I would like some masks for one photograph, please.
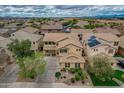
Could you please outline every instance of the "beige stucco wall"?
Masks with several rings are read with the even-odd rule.
[[[88,46],[86,47],[85,52],[87,55],[88,56],[92,56],[96,55],[100,53],[104,53],[110,56],[114,56],[114,55],[116,51],[116,49],[106,45],[102,45],[104,46],[100,46],[95,48],[91,48]],[[113,49],[113,53],[112,54],[108,53],[109,49]],[[98,51],[94,51],[94,49],[98,49]]]
[[[60,69],[65,68],[65,63],[60,63],[62,64],[58,64],[60,65]],[[72,63],[70,64],[70,68],[75,68],[75,63],[78,63],[76,62],[74,63]],[[84,68],[84,63],[80,63],[80,66],[83,70]]]
[[[31,50],[35,50],[34,51],[38,50],[39,47],[41,47],[42,41],[40,38],[38,41],[34,41],[35,43],[34,45],[32,40],[31,45]]]
[[[63,56],[69,54],[76,54],[81,56],[82,54],[82,48],[80,48],[74,45],[70,44],[71,45],[68,45],[62,48],[67,48],[68,50],[68,52],[66,53],[60,53],[60,49],[58,50],[59,56]],[[77,49],[80,49],[80,51],[77,51]]]

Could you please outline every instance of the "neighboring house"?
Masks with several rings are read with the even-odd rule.
[[[92,33],[94,32],[90,29],[70,29],[70,32],[73,33],[80,33],[78,34],[83,33]]]
[[[4,28],[0,28],[0,36],[4,37],[8,37],[9,35],[8,31],[10,30]]]
[[[0,36],[8,38],[6,37],[10,37],[11,34],[17,31],[15,30],[17,29],[12,28],[14,29],[12,29],[0,28]]]
[[[0,41],[5,39],[7,39],[1,36],[0,37]]]
[[[13,28],[18,29],[23,27],[24,26],[19,24],[21,23],[16,22],[18,23],[14,22],[10,22],[9,24],[4,26],[4,28],[11,29]]]
[[[15,59],[14,58],[12,52],[8,50],[8,46],[6,46],[12,42],[13,41],[9,38],[6,38],[0,37],[0,48],[6,50],[4,51],[8,54],[6,55],[9,55],[11,62],[14,62]]]
[[[21,29],[18,31],[22,31],[34,34],[38,32],[39,30],[39,29],[32,27],[26,27]]]
[[[5,49],[0,47],[0,70],[3,70],[7,65],[8,64],[11,62],[10,56],[6,53]]]
[[[60,59],[59,58],[60,68],[71,67],[69,68],[75,67],[79,67],[83,68],[84,67],[84,63],[85,61],[83,60],[82,53],[83,48],[81,42],[79,40],[78,34],[74,34],[66,33],[68,34],[62,33],[46,33],[43,40],[44,45],[43,50],[46,56],[58,56]],[[63,60],[64,59],[66,60]]]
[[[99,33],[93,34],[89,33],[85,33],[84,35],[83,33],[83,44],[85,51],[84,51],[87,56],[92,56],[96,55],[100,53],[104,53],[108,55],[109,56],[114,56],[115,54],[115,52],[116,54],[118,49],[119,43],[119,38],[115,35],[110,33],[106,33],[98,34]]]
[[[96,33],[102,33],[100,34],[105,33],[111,33],[115,35],[120,36],[122,34],[116,29],[111,28],[107,27],[102,28],[104,27],[100,28],[97,28],[93,29],[93,32]]]
[[[42,41],[43,37],[40,35],[38,35],[26,32],[22,31],[18,31],[16,32],[10,35],[12,36],[9,38],[13,39],[17,39],[21,41],[22,40],[29,40],[31,43],[31,50],[36,51],[37,51],[41,50],[42,46],[41,43],[42,45]]]
[[[63,28],[62,24],[60,22],[60,24],[57,22],[58,23],[54,22],[50,22],[52,23],[44,24],[43,24],[40,31],[39,32],[40,35],[43,35],[41,34],[52,32],[52,33],[61,32]]]
[[[124,57],[124,36],[122,36],[118,39],[120,39],[119,45],[118,54],[119,54]]]

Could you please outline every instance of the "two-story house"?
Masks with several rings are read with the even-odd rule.
[[[69,68],[75,67],[79,67],[84,68],[84,65],[85,61],[83,57],[82,56],[82,52],[83,48],[81,42],[79,40],[78,34],[62,33],[49,33],[45,34],[45,35],[43,40],[44,44],[43,50],[46,56],[57,56],[59,57],[59,61],[60,67],[61,69],[67,67],[71,67]]]

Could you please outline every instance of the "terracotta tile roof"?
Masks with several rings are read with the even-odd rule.
[[[31,27],[25,27],[25,28],[18,30],[20,31],[29,32],[27,33],[32,33],[32,34],[38,31],[38,29]]]
[[[78,62],[82,63],[86,63],[85,62],[84,58],[79,55],[73,54],[68,54],[68,55],[61,57],[60,56],[60,61],[58,62],[63,63],[67,63],[65,62],[70,63],[77,63],[75,62],[79,63]]]
[[[72,33],[48,33],[46,34],[45,35],[45,36],[43,40],[44,41],[49,41],[58,42],[58,48],[60,48],[70,44],[72,44],[81,48],[82,48],[82,46],[78,39],[78,34],[74,33],[70,34]]]
[[[62,29],[63,28],[62,24],[56,23],[54,24],[44,24],[42,25],[42,29]]]
[[[63,41],[59,42],[58,47],[59,48],[66,47],[64,46],[70,45],[74,45],[78,47],[83,48],[81,42],[80,44],[79,40],[74,39],[70,38],[68,39],[67,39]]]
[[[93,33],[93,31],[89,29],[71,29],[71,33]]]
[[[83,36],[83,40],[87,40],[90,36],[96,36],[98,38],[105,40],[109,42],[114,41],[119,41],[119,38],[115,35],[111,33],[101,33],[103,34],[99,33],[84,33]]]
[[[37,41],[41,38],[43,37],[41,35],[37,35],[35,34],[29,33],[22,31],[18,31],[14,33],[13,33],[11,37],[13,39],[24,40]]]
[[[0,41],[6,39],[4,37],[0,36]]]
[[[0,47],[7,48],[7,45],[13,41],[9,38],[4,38],[6,39],[0,40]]]

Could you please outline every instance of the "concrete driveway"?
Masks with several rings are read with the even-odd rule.
[[[17,66],[13,65],[9,67],[8,68],[4,74],[4,76],[3,74],[0,78],[0,88],[18,88],[16,87],[23,88],[32,88],[30,87],[35,88],[41,88],[39,87],[43,88],[47,88],[58,87],[66,87],[68,86],[62,83],[55,83],[55,76],[54,76],[56,71],[57,71],[59,66],[58,59],[57,57],[45,57],[45,59],[47,62],[46,69],[43,75],[39,76],[36,80],[36,82],[16,82],[18,70]]]
[[[58,59],[57,57],[45,57],[45,59],[47,62],[45,73],[41,76],[38,77],[36,81],[38,83],[54,83],[55,79],[55,75],[54,77],[56,71],[57,71],[59,66]]]
[[[10,66],[9,64],[5,70],[4,74],[0,77],[0,83],[12,83],[16,81],[18,70],[17,66],[15,64],[11,64]]]

